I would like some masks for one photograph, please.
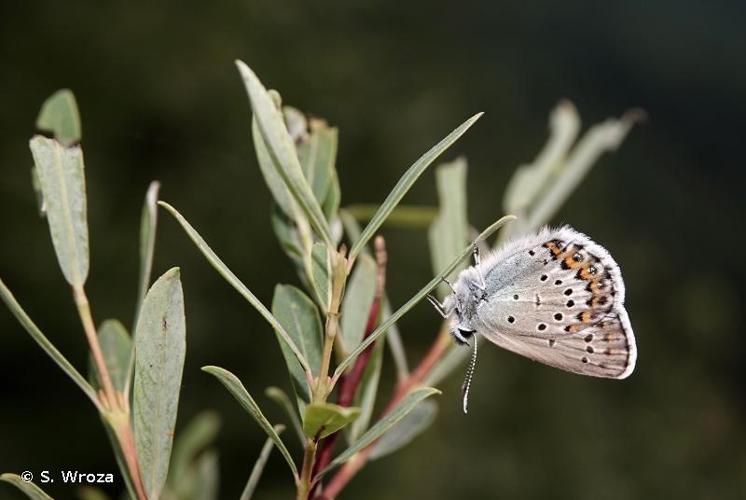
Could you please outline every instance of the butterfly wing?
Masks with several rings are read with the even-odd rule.
[[[482,268],[488,291],[487,301],[481,303],[477,310],[477,331],[499,346],[545,364],[576,373],[607,378],[625,378],[633,371],[636,360],[636,346],[633,332],[624,305],[624,286],[619,268],[608,252],[585,235],[567,227],[554,230],[544,229],[538,234],[518,241],[484,261]]]

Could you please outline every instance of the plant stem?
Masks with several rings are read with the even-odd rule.
[[[317,446],[317,442],[316,439],[308,439],[305,449],[302,468],[298,486],[296,500],[307,500],[310,494],[312,487],[312,474]]]
[[[383,237],[379,236],[375,239],[376,261],[377,265],[376,274],[376,285],[374,299],[370,309],[363,338],[368,336],[376,329],[385,288],[387,254]],[[338,391],[337,404],[346,408],[353,404],[354,398],[376,344],[373,343],[359,355],[349,373],[341,377]],[[322,441],[321,447],[313,472],[314,477],[330,463],[334,447],[339,435],[338,431]]]
[[[424,379],[432,370],[436,364],[443,356],[451,344],[448,328],[444,326],[426,354],[422,359],[415,370],[406,379],[401,382],[381,415],[386,414],[392,410],[400,400],[421,384]],[[316,497],[317,500],[331,500],[335,498],[364,466],[367,462],[375,442],[356,454],[338,470],[321,494]]]
[[[139,468],[130,416],[128,396],[115,390],[103,356],[87,296],[82,286],[73,286],[73,295],[94,362],[99,379],[103,387],[103,392],[99,391],[100,406],[99,410],[113,430],[125,460],[128,471],[134,485],[139,500],[148,500],[144,490]]]
[[[114,429],[115,434],[119,443],[129,474],[137,494],[138,500],[148,500],[145,492],[140,473],[133,433],[128,412],[120,411],[109,415],[109,421]]]
[[[84,288],[82,286],[73,286],[73,292],[74,298],[89,345],[94,361],[99,378],[102,384],[109,408],[114,408],[117,403],[116,392],[113,386],[112,381],[104,360],[95,326],[93,321],[89,303]]]
[[[313,396],[313,402],[325,402],[329,392],[329,373],[334,343],[336,337],[339,329],[339,311],[347,277],[347,264],[345,256],[346,248],[342,248],[339,252],[331,254],[332,289],[331,300],[329,309],[326,319],[324,343],[320,370]]]

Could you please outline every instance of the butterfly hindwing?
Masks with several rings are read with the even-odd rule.
[[[461,308],[454,319],[454,326],[474,330],[501,347],[554,367],[577,373],[599,377],[624,378],[633,370],[636,358],[635,340],[624,306],[624,286],[619,268],[608,252],[585,235],[567,226],[557,229],[545,229],[536,234],[512,242],[485,259],[477,270],[474,266],[461,273],[455,287],[457,291],[472,290],[479,273],[483,275],[486,286],[484,300],[473,299],[474,294],[461,294],[453,299]]]

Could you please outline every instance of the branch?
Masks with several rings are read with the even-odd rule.
[[[387,256],[384,238],[379,235],[375,240],[375,247],[377,268],[375,293],[373,302],[371,306],[363,338],[368,337],[376,328],[385,287]],[[376,343],[373,343],[359,355],[349,373],[342,377],[338,394],[337,404],[347,408],[353,404],[354,398],[371,356]],[[323,440],[313,472],[313,478],[330,463],[336,442],[340,433],[338,432]]]

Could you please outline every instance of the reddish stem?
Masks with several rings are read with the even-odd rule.
[[[441,330],[439,335],[417,367],[408,378],[401,382],[381,415],[386,414],[392,410],[400,400],[404,398],[410,391],[420,384],[431,371],[435,365],[443,356],[450,345],[450,337],[447,330]],[[367,462],[375,442],[355,455],[339,469],[322,493],[317,496],[315,500],[333,500],[363,467]]]
[[[340,377],[337,404],[347,408],[353,404],[355,395],[362,379],[376,343],[372,342],[356,359],[350,372]],[[369,313],[363,339],[367,338],[376,329],[385,285],[385,275],[387,259],[384,239],[380,235],[375,241],[377,267],[375,295]],[[339,432],[328,437],[323,441],[314,466],[312,478],[331,462],[332,454],[338,438]]]
[[[358,356],[349,374],[342,376],[338,396],[337,404],[344,407],[348,407],[352,405],[358,387],[361,381],[374,347],[376,343],[374,342]],[[313,477],[330,463],[333,451],[340,433],[338,432],[323,440],[314,468]],[[370,335],[375,328],[380,307],[380,298],[375,298],[371,307],[364,338]]]

